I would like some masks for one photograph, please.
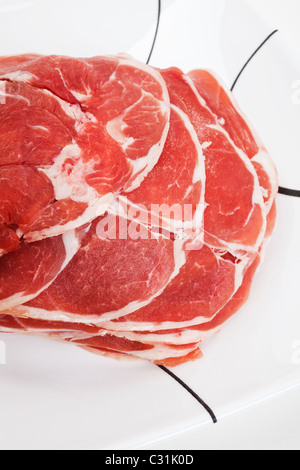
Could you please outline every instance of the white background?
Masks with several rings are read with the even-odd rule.
[[[254,5],[263,15],[265,18],[269,18],[271,22],[278,25],[278,28],[285,37],[285,38],[300,58],[300,0],[250,0],[250,3]]]
[[[297,388],[266,402],[259,404],[248,410],[244,410],[229,418],[224,418],[215,426],[208,427],[158,443],[155,443],[146,449],[166,450],[164,449],[176,450],[180,449],[185,450],[294,450],[300,450],[300,389]],[[300,58],[300,0],[249,0],[272,25],[276,26],[281,32],[294,54]]]

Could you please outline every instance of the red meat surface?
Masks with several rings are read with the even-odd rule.
[[[276,196],[278,189],[276,169],[257,132],[241,110],[232,93],[212,72],[198,69],[187,74],[176,68],[161,70],[139,63],[127,55],[87,58],[55,56],[24,55],[0,58],[0,332],[36,335],[70,343],[87,351],[117,359],[144,359],[169,368],[201,357],[201,343],[241,309],[249,297],[253,280],[276,222]]]

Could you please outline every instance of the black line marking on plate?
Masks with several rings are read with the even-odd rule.
[[[300,190],[295,190],[283,187],[279,187],[279,194],[280,194],[293,197],[299,197],[300,199]]]
[[[159,368],[170,376],[186,390],[197,400],[208,413],[210,416],[215,425],[218,421],[215,414],[209,406],[201,399],[199,395],[195,392],[184,382],[177,376],[167,368],[164,366],[158,365]]]
[[[153,53],[157,38],[160,24],[161,12],[161,0],[158,0],[158,9],[157,24],[155,33],[153,42],[148,59],[146,63],[149,64]]]
[[[231,91],[233,91],[238,81],[245,70],[249,64],[252,60],[262,48],[279,30],[278,29],[274,31],[260,44],[260,45],[251,56],[247,61],[239,73],[233,84],[231,88]]]

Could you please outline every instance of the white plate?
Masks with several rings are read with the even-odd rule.
[[[204,426],[212,432],[212,418],[192,395],[158,367],[146,362],[117,362],[90,354],[70,345],[66,345],[39,338],[0,335],[0,363],[6,348],[6,365],[0,365],[0,448],[5,449],[61,449],[112,449],[146,447],[165,438]],[[255,279],[250,300],[244,308],[224,326],[222,332],[204,343],[202,360],[175,368],[173,372],[210,406],[219,420],[240,410],[254,406],[300,384],[300,243],[300,197],[278,195],[278,227],[268,248],[265,261]],[[55,53],[83,56],[126,51],[145,62],[149,57],[157,25],[158,7],[157,0],[12,0],[0,0],[0,55],[30,52]],[[247,60],[276,28],[258,17],[245,0],[162,0],[159,30],[151,59],[151,65],[167,67],[173,64],[187,70],[194,68],[213,68],[231,86]],[[275,33],[263,46],[246,67],[235,86],[235,93],[245,111],[256,125],[278,166],[281,186],[300,191],[299,129],[300,125],[300,73],[297,63],[283,43],[280,33]]]

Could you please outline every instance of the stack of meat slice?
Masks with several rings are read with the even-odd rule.
[[[200,344],[242,306],[248,297],[253,277],[260,263],[265,243],[273,231],[276,217],[277,172],[263,144],[239,108],[233,96],[212,73],[198,70],[185,75],[178,69],[159,70],[142,64],[125,55],[79,59],[57,56],[26,55],[0,58],[0,331],[40,335],[72,343],[99,354],[119,358],[142,358],[171,367],[201,356]]]

